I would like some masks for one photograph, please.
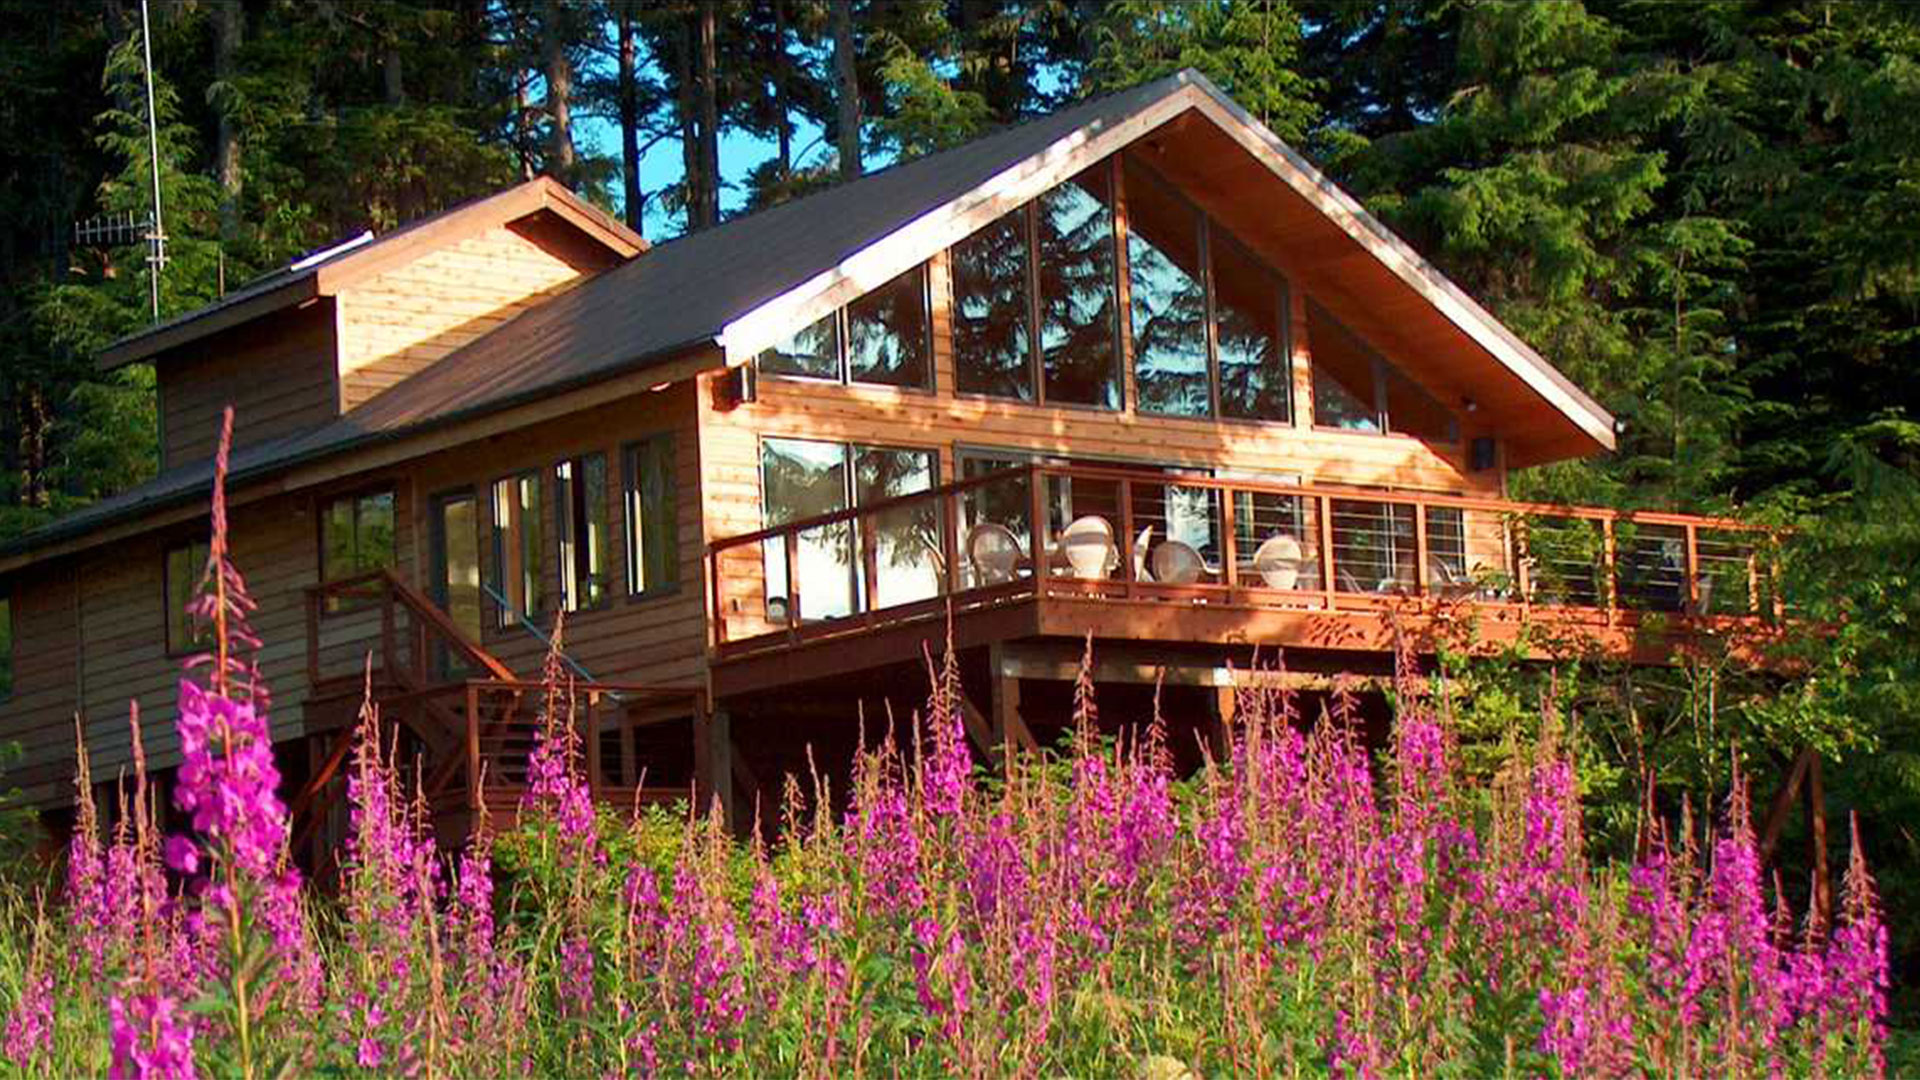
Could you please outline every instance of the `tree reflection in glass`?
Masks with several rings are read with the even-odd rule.
[[[1198,213],[1129,157],[1125,161],[1125,186],[1128,220],[1127,244],[1133,356],[1138,407],[1143,411],[1186,416],[1206,416],[1212,412],[1206,333],[1206,304],[1200,264],[1201,222]]]
[[[1230,418],[1290,421],[1290,372],[1281,320],[1285,307],[1285,291],[1279,278],[1221,230],[1214,229],[1210,246],[1215,292],[1216,342],[1219,361],[1221,412]]]
[[[772,527],[845,509],[848,493],[845,446],[840,443],[768,438],[760,443],[765,526]],[[801,532],[793,570],[801,601],[800,614],[807,619],[839,617],[853,612],[851,523],[841,522]],[[792,595],[788,579],[784,537],[775,537],[765,542],[764,580],[770,611],[776,599],[784,601],[791,613]]]
[[[938,499],[924,498],[873,514],[869,528],[875,550],[869,564],[874,578],[861,589],[865,609],[871,610],[938,596],[940,584]],[[937,464],[934,452],[871,447],[854,447],[855,504],[865,506],[931,489],[936,483]]]
[[[849,377],[851,381],[923,388],[931,385],[931,346],[924,267],[916,266],[847,305]]]
[[[1048,402],[1084,404],[1113,409],[1121,407],[1115,343],[1116,328],[1115,249],[1108,166],[1103,162],[1035,199],[1041,343],[1045,397]]]
[[[788,339],[762,351],[756,359],[763,373],[833,379],[840,378],[838,330],[837,314],[830,314],[800,330]]]
[[[1006,214],[954,246],[950,255],[953,297],[952,328],[957,390],[1029,401],[1034,397],[1029,326],[1026,212],[1024,208]]]

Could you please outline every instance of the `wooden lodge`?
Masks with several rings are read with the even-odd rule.
[[[622,804],[711,792],[735,815],[776,797],[783,772],[846,759],[860,730],[909,713],[926,695],[923,654],[954,638],[978,743],[1047,741],[1061,724],[1083,639],[1093,636],[1103,700],[1160,691],[1216,719],[1236,670],[1283,648],[1291,679],[1385,671],[1396,633],[1548,654],[1577,646],[1654,664],[1705,638],[1749,649],[1778,620],[1764,535],[1727,520],[1511,503],[1509,470],[1612,450],[1614,418],[1198,74],[1182,73],[656,247],[545,178],[307,259],[107,349],[101,365],[154,364],[159,387],[162,468],[155,480],[48,525],[0,554],[1,736],[26,750],[7,780],[50,809],[70,800],[77,713],[99,780],[129,765],[128,700],[139,702],[151,767],[175,762],[170,720],[181,658],[199,646],[182,608],[205,558],[213,448],[222,406],[237,410],[230,490],[233,552],[253,591],[296,831],[323,831],[364,681],[421,757],[421,777],[449,829],[517,800],[549,636],[561,621],[591,782]]]

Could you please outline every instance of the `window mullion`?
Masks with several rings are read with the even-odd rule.
[[[1029,343],[1028,374],[1033,400],[1038,404],[1045,405],[1044,348],[1041,322],[1042,316],[1040,293],[1037,211],[1034,201],[1029,201],[1023,208],[1027,250],[1027,291]]]

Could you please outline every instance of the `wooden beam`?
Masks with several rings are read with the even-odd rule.
[[[1810,747],[1802,750],[1794,761],[1788,776],[1769,804],[1769,810],[1760,834],[1759,857],[1763,865],[1770,862],[1788,814],[1797,798],[1816,754]]]

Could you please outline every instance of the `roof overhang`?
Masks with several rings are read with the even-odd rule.
[[[1234,193],[1215,185],[1219,197],[1201,202],[1237,234],[1282,220],[1314,230],[1309,243],[1273,235],[1261,251],[1383,353],[1409,359],[1444,350],[1450,368],[1416,362],[1402,365],[1439,400],[1457,409],[1471,399],[1477,421],[1496,430],[1506,444],[1508,463],[1518,466],[1609,451],[1615,447],[1614,419],[1609,413],[1341,189],[1199,74],[1188,71],[1174,80],[1168,93],[1119,121],[1088,124],[940,207],[935,207],[835,265],[729,321],[715,339],[729,365],[741,365],[778,340],[908,269],[1099,160],[1135,142],[1173,128],[1207,146],[1183,157],[1185,168],[1165,170],[1190,190],[1232,164],[1221,152],[1230,151],[1267,186]]]
[[[536,220],[553,222],[605,253],[609,261],[622,261],[647,250],[644,238],[548,176],[541,176],[493,195],[477,199],[365,243],[340,245],[330,253],[308,258],[257,284],[244,286],[225,299],[122,338],[101,351],[95,363],[103,371],[157,358],[166,352],[265,315],[322,296],[331,296],[359,281],[417,258],[420,254],[492,228]]]

